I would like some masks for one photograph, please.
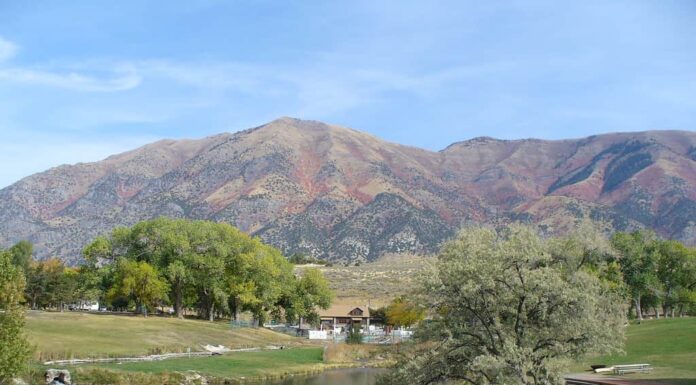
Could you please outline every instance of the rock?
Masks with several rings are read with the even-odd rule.
[[[207,378],[194,371],[183,372],[184,378],[184,382],[180,385],[208,385],[208,381]]]
[[[64,374],[64,382],[67,384],[71,384],[71,378],[69,370],[49,369],[46,371],[45,378],[45,382],[46,384],[50,384],[53,380],[53,379],[57,377],[62,373]]]

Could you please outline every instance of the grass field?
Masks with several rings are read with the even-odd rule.
[[[299,343],[299,339],[264,329],[231,329],[227,323],[212,323],[204,321],[153,317],[148,318],[119,315],[80,313],[67,312],[63,313],[27,312],[27,333],[32,343],[36,345],[35,359],[42,361],[53,359],[136,356],[164,352],[184,352],[190,347],[192,351],[201,351],[204,344],[223,345],[231,348],[262,347],[272,344],[280,344],[289,345]]]
[[[696,317],[685,318],[654,320],[644,321],[640,324],[633,324],[629,326],[627,332],[626,355],[598,357],[586,360],[581,364],[576,365],[573,369],[578,372],[589,368],[589,364],[620,364],[647,363],[653,365],[655,369],[652,373],[643,375],[631,374],[625,378],[638,378],[661,379],[668,383],[681,384],[696,384]]]
[[[187,358],[148,362],[100,365],[95,366],[112,370],[151,373],[160,373],[180,371],[194,371],[217,377],[271,377],[289,373],[317,370],[322,364],[323,349],[319,347],[301,348],[253,352],[234,353],[221,356],[216,356],[204,358]]]

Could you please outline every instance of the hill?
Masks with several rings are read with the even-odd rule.
[[[226,221],[283,249],[287,253],[301,252],[334,261],[371,261],[387,253],[432,253],[461,226],[471,223],[501,224],[515,220],[526,220],[541,224],[548,232],[562,232],[583,216],[604,223],[608,229],[625,230],[647,227],[666,237],[679,239],[693,245],[696,239],[696,133],[672,131],[607,134],[580,139],[556,141],[479,138],[456,143],[438,152],[390,143],[353,129],[284,117],[260,127],[232,134],[226,133],[198,140],[161,141],[93,163],[60,166],[28,177],[0,191],[0,246],[7,246],[23,238],[35,243],[39,258],[58,256],[73,263],[80,259],[80,249],[94,237],[120,225],[127,225],[158,216],[184,217]]]

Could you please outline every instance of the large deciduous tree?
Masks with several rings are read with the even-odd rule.
[[[12,257],[13,264],[23,269],[25,273],[29,268],[30,264],[32,260],[33,249],[33,245],[29,241],[23,240],[17,243],[8,250]]]
[[[696,249],[687,247],[677,241],[671,240],[658,241],[657,250],[656,274],[661,287],[661,299],[664,317],[671,315],[673,318],[678,308],[681,315],[684,308],[696,303]]]
[[[328,288],[325,281],[317,279],[322,273],[312,273],[305,279],[295,277],[292,266],[278,249],[265,244],[228,224],[205,221],[192,221],[180,219],[159,218],[139,223],[130,228],[116,228],[109,236],[98,238],[84,249],[84,254],[89,263],[83,272],[86,281],[95,282],[100,275],[93,273],[103,271],[100,287],[103,291],[110,290],[112,305],[127,298],[135,299],[132,293],[121,290],[126,274],[132,274],[130,270],[125,272],[119,266],[126,262],[114,263],[120,260],[146,263],[151,266],[156,274],[167,281],[168,294],[177,316],[182,317],[184,307],[196,307],[200,317],[213,321],[215,317],[231,315],[236,320],[241,311],[250,311],[257,322],[263,323],[271,311],[277,316],[311,316],[315,306],[326,306],[330,299],[325,292]]]
[[[425,316],[425,310],[405,297],[397,297],[386,307],[385,312],[386,320],[389,325],[400,327],[409,327],[423,320]]]
[[[657,275],[657,268],[658,254],[656,246],[658,242],[653,234],[642,231],[638,231],[631,233],[617,233],[613,235],[611,241],[615,249],[619,252],[621,269],[626,284],[630,293],[635,311],[636,318],[640,321],[643,313],[642,304],[644,298],[649,295],[654,297],[660,289],[660,284]]]
[[[565,261],[560,252],[551,257],[548,241],[542,240],[531,227],[513,226],[500,232],[486,228],[469,228],[461,231],[456,238],[443,247],[434,271],[422,288],[423,301],[430,306],[432,319],[422,324],[420,336],[431,342],[427,349],[405,359],[400,368],[381,380],[381,384],[427,384],[451,381],[480,385],[497,384],[563,384],[560,367],[562,359],[573,358],[592,352],[614,352],[622,345],[625,310],[622,300],[612,288],[577,263],[577,254],[569,256],[573,262]]]
[[[24,333],[24,314],[21,304],[25,282],[21,268],[13,263],[13,253],[0,251],[0,385],[9,384],[13,377],[23,370],[31,353],[31,349]]]
[[[311,324],[318,324],[320,319],[317,308],[328,309],[333,299],[333,293],[329,287],[328,281],[324,277],[320,270],[313,268],[309,268],[303,270],[299,279],[286,283],[282,289],[281,297],[279,304],[285,311],[285,315],[288,322],[293,322],[299,319],[299,325],[301,329],[305,320]]]
[[[155,268],[146,262],[142,261],[139,262],[125,259],[120,259],[117,263],[115,271],[116,278],[115,284],[111,289],[109,295],[113,298],[121,296],[130,299],[135,303],[137,310],[147,318],[148,310],[153,308],[161,301],[167,298],[168,285],[166,281],[160,277]]]

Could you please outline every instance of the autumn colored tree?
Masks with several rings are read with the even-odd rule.
[[[425,310],[413,302],[402,296],[395,299],[386,307],[385,312],[387,324],[398,327],[410,327],[418,323],[424,319],[425,315]]]
[[[110,289],[109,296],[113,298],[120,296],[126,297],[134,302],[136,307],[136,311],[147,317],[148,311],[155,307],[159,302],[167,298],[168,287],[167,283],[158,273],[153,266],[143,261],[138,262],[125,259],[119,259],[115,271],[115,286]]]

